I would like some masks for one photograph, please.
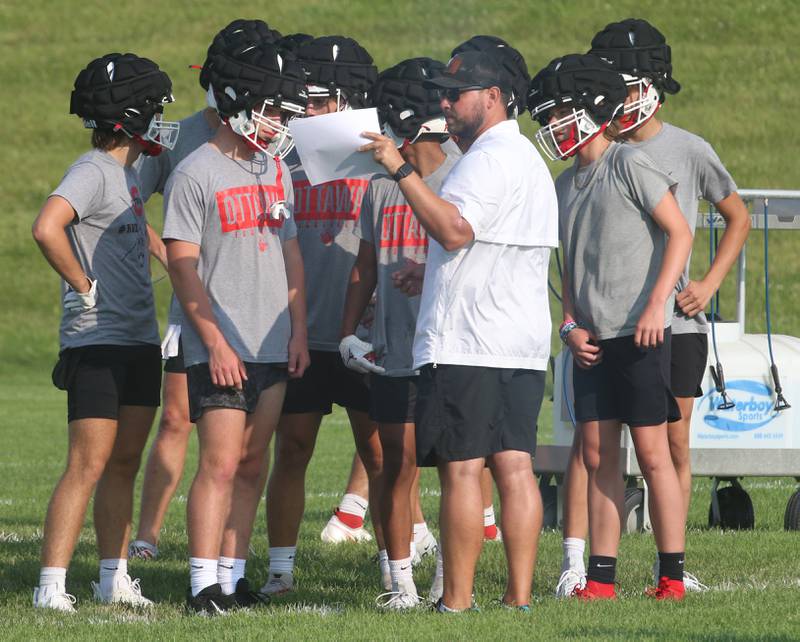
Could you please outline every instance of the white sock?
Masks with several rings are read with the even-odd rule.
[[[412,559],[415,557],[416,553],[416,543],[413,538],[410,541],[410,558]]]
[[[421,541],[429,531],[429,529],[426,522],[422,522],[413,524],[413,541],[417,542]]]
[[[346,493],[343,497],[338,507],[339,511],[358,516],[363,519],[365,516],[369,504],[368,500],[354,493]]]
[[[388,551],[384,549],[378,552],[379,563],[380,569],[382,574],[390,574],[390,568],[389,566]]]
[[[392,580],[392,590],[395,591],[401,590],[405,592],[416,594],[416,588],[414,584],[411,557],[399,560],[388,560],[389,567]]]
[[[127,575],[127,558],[116,559],[116,558],[100,559],[99,575],[100,581],[100,590],[104,596],[108,596],[112,595],[117,578]]]
[[[217,581],[221,586],[223,594],[228,595],[235,593],[237,582],[245,576],[246,559],[233,558],[221,556],[218,563],[217,572]]]
[[[435,576],[437,578],[444,578],[443,561],[443,557],[441,547],[437,551],[436,559]]]
[[[192,596],[196,596],[201,591],[209,586],[217,583],[218,563],[218,559],[199,558],[189,557],[190,569],[190,579]]]
[[[586,573],[584,561],[585,540],[578,538],[564,538],[562,544],[563,550],[562,573],[567,570],[571,569],[583,574]]]
[[[489,505],[491,506],[485,508],[483,512],[483,519],[484,527],[487,527],[496,524],[495,518],[495,514],[494,510],[493,505]]]
[[[295,561],[296,550],[296,546],[288,547],[269,547],[269,573],[272,575],[281,575],[285,573],[292,575]]]
[[[39,587],[43,588],[47,586],[54,587],[58,593],[66,593],[65,582],[67,569],[59,567],[41,567],[40,574]]]

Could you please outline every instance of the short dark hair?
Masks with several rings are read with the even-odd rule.
[[[105,151],[109,151],[119,146],[124,138],[128,137],[122,130],[114,131],[110,129],[92,129],[91,143],[93,148]]]

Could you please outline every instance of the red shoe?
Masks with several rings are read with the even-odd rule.
[[[617,597],[615,591],[615,584],[611,584],[603,583],[592,580],[587,580],[585,588],[581,588],[580,585],[576,586],[571,596],[578,599],[586,601],[599,600],[615,600]]]
[[[484,539],[487,541],[502,541],[502,536],[501,532],[495,523],[488,526],[484,526]]]
[[[645,593],[648,597],[652,597],[658,600],[671,600],[680,601],[684,599],[685,595],[685,588],[683,580],[676,580],[665,577],[660,577],[658,586],[646,589]]]

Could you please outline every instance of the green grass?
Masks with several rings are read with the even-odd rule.
[[[800,635],[797,534],[781,531],[784,506],[795,485],[792,480],[746,480],[756,508],[756,530],[743,534],[706,530],[709,481],[696,479],[688,547],[689,568],[716,590],[678,605],[655,605],[637,596],[647,583],[654,550],[650,535],[628,535],[622,541],[620,581],[625,599],[616,604],[590,605],[559,603],[550,598],[559,571],[560,537],[552,532],[543,534],[534,590],[536,605],[531,617],[492,609],[489,602],[502,591],[503,557],[499,546],[486,546],[476,582],[482,615],[436,617],[426,614],[378,615],[371,604],[379,589],[370,546],[326,547],[317,537],[344,484],[353,448],[340,414],[326,421],[309,475],[307,511],[298,558],[300,589],[296,596],[259,615],[241,614],[214,621],[185,617],[180,605],[186,582],[184,500],[195,462],[194,443],[181,490],[168,515],[160,562],[131,567],[160,606],[148,616],[90,605],[89,581],[97,574],[93,532],[87,520],[70,573],[69,588],[78,596],[82,612],[73,619],[35,612],[28,606],[36,579],[42,523],[48,497],[63,467],[66,449],[64,399],[48,382],[57,347],[58,302],[57,279],[36,249],[28,231],[37,211],[68,165],[87,148],[89,135],[67,111],[73,77],[92,58],[110,51],[131,51],[154,58],[172,77],[178,102],[167,110],[168,119],[184,117],[204,105],[195,72],[186,67],[202,62],[211,36],[235,14],[226,6],[176,0],[166,3],[132,2],[117,6],[95,0],[41,0],[31,3],[0,3],[0,102],[4,115],[0,186],[4,225],[0,229],[0,366],[0,473],[0,602],[4,639],[58,638],[272,638],[553,639],[797,639]],[[592,35],[611,20],[642,16],[657,24],[672,44],[676,77],[684,90],[667,101],[662,116],[709,139],[741,187],[800,189],[793,123],[800,90],[795,82],[800,19],[794,0],[736,1],[727,3],[579,0],[545,3],[517,0],[463,0],[452,3],[314,0],[294,3],[250,2],[240,15],[262,18],[283,32],[340,33],[357,37],[383,68],[408,56],[428,55],[445,60],[454,45],[477,32],[501,35],[523,52],[533,73],[559,54],[585,50]],[[773,330],[800,337],[797,232],[772,234]],[[764,332],[761,235],[753,233],[748,256],[748,331]],[[267,549],[262,505],[249,573],[258,582],[265,578]],[[422,479],[424,508],[436,528],[438,484],[429,471]],[[702,274],[707,257],[705,234],[699,232],[692,272]],[[723,288],[722,316],[733,314],[732,279]],[[146,206],[151,221],[159,228],[161,203],[157,196]],[[156,287],[162,320],[170,287],[164,280]],[[550,408],[542,410],[542,442],[549,442]],[[419,584],[426,587],[433,567],[429,561],[418,573]],[[521,119],[526,134],[535,131],[529,119]]]

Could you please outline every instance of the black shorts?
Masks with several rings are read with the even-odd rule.
[[[670,332],[666,330],[663,345],[653,348],[645,349],[635,347],[633,335],[599,341],[603,354],[601,363],[587,370],[573,365],[574,400],[576,419],[580,422],[615,419],[632,427],[659,425],[665,422],[677,421],[681,415],[669,385],[670,349]]]
[[[118,419],[120,405],[158,407],[160,403],[161,373],[161,358],[159,346],[147,344],[135,345],[96,345],[65,349],[61,352],[53,374],[54,385],[68,392],[68,421],[90,418]]]
[[[708,335],[703,333],[673,334],[671,350],[671,389],[675,397],[684,398],[701,397],[703,393],[701,385],[704,378],[708,354]]]
[[[288,379],[288,372],[286,364],[245,362],[247,378],[241,391],[231,387],[220,388],[212,383],[208,363],[203,363],[190,366],[186,369],[189,400],[190,417],[191,423],[196,423],[206,408],[226,408],[242,410],[249,414],[254,412],[262,392],[272,386]]]
[[[395,377],[375,375],[370,375],[370,403],[369,416],[372,421],[380,423],[414,423],[414,417],[417,400],[417,388],[418,376],[409,376]]]
[[[545,371],[440,364],[435,368],[430,364],[422,367],[418,381],[418,394],[416,410],[416,442],[418,466],[435,466],[438,462],[459,461],[484,457],[506,450],[520,450],[534,455],[536,446],[537,422],[544,392]]]
[[[167,359],[164,364],[164,373],[182,374],[186,374],[186,368],[184,364],[184,357],[182,344],[182,340],[179,339],[178,344],[179,348],[176,356]]]
[[[311,363],[304,373],[302,378],[289,380],[282,412],[286,414],[313,413],[331,414],[333,403],[349,409],[368,413],[370,406],[370,392],[363,375],[345,367],[339,353],[316,350],[310,350]]]

